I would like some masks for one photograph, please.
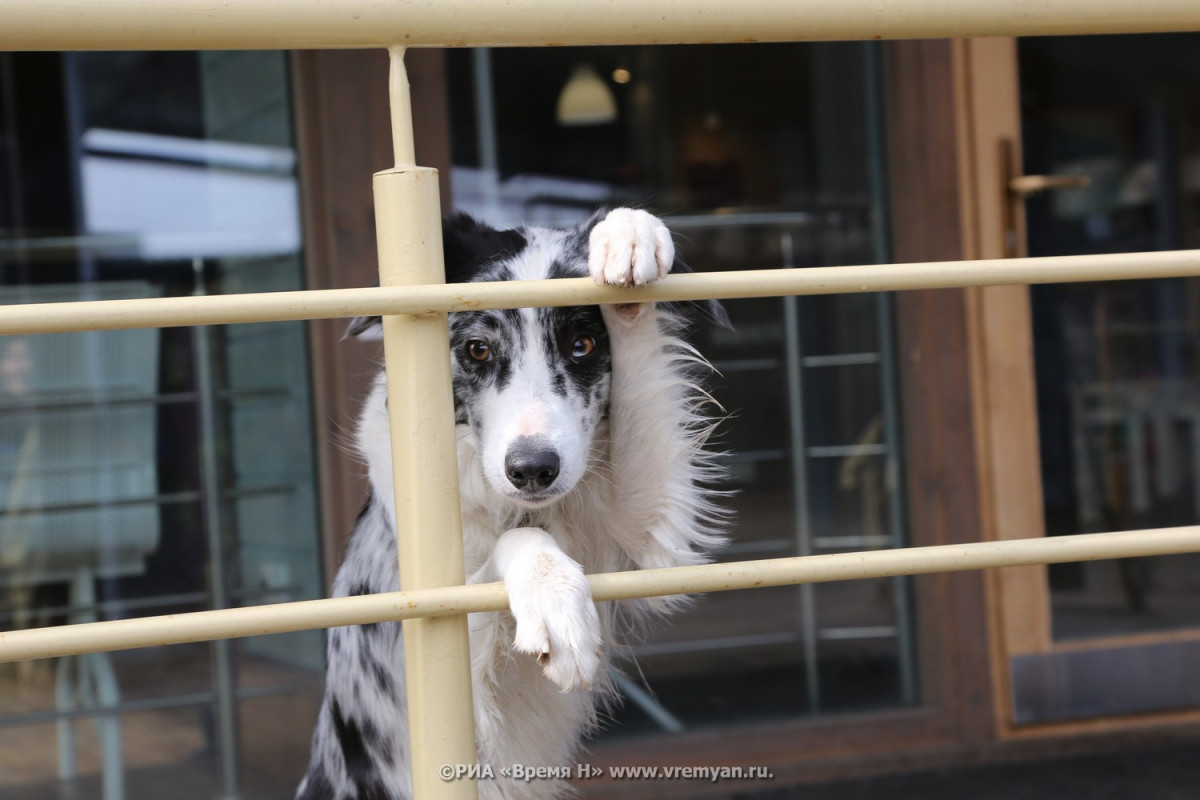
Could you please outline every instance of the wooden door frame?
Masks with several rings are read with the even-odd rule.
[[[980,428],[981,410],[976,401],[976,307],[970,290],[950,289],[904,292],[895,294],[901,403],[904,417],[905,461],[911,544],[919,546],[978,541],[984,538],[988,500]],[[973,206],[966,192],[973,179],[972,165],[964,146],[962,42],[939,40],[891,43],[885,46],[885,82],[893,254],[894,262],[954,260],[970,257],[977,233],[970,223]],[[978,747],[994,738],[999,720],[993,669],[994,650],[987,576],[975,572],[916,577],[916,616],[921,639],[920,666],[927,703],[937,708],[964,747]]]
[[[1036,397],[1033,333],[1029,286],[972,288],[965,290],[971,358],[971,389],[976,422],[977,466],[983,539],[994,540],[1045,536]],[[998,258],[1027,255],[1023,201],[1007,190],[1007,181],[1022,164],[1017,41],[1011,38],[959,40],[953,43],[959,115],[957,122],[964,258]],[[1003,740],[1040,739],[1102,733],[1130,733],[1161,727],[1193,726],[1200,721],[1200,710],[1132,713],[1113,717],[1099,716],[1067,722],[1016,723],[1013,671],[1014,660],[1092,652],[1104,659],[1123,649],[1200,640],[1200,630],[1166,631],[1070,642],[1055,642],[1052,633],[1052,611],[1047,568],[1042,565],[988,571],[986,578],[992,648],[991,671],[997,737]]]
[[[371,174],[394,165],[388,99],[388,57],[385,50],[294,51],[291,56],[292,86],[305,238],[306,289],[377,286],[378,276]],[[308,323],[312,368],[313,408],[318,467],[324,572],[331,584],[355,519],[368,493],[364,467],[349,449],[359,406],[381,362],[382,352],[378,344],[341,341],[347,320],[316,320]],[[418,163],[438,169],[443,209],[450,209],[450,145],[444,50],[414,48],[406,57],[415,120],[421,120],[414,132]]]
[[[1029,286],[1001,286],[964,289],[966,299],[981,520],[981,540],[1000,540],[1045,536],[1037,418],[1032,321]],[[958,155],[964,248],[962,258],[1000,258],[1025,255],[1024,205],[1006,189],[1011,165],[1021,163],[1019,87],[1015,38],[956,40],[953,45],[956,78]],[[1014,732],[1010,671],[1013,656],[1046,652],[1052,646],[1050,601],[1046,566],[1038,565],[986,572],[990,629],[993,641],[991,671],[997,733],[1004,737]]]

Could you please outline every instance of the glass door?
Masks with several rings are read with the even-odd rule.
[[[1055,535],[1197,524],[1200,514],[1200,278],[1038,286],[1030,289],[1045,530]],[[1027,39],[1018,43],[1021,129],[1025,173],[1084,176],[1089,186],[1035,195],[1026,204],[1029,255],[1038,256],[1194,248],[1200,246],[1200,114],[1194,101],[1200,90],[1199,36],[1183,35]],[[1013,711],[1016,722],[1042,722],[1200,706],[1200,581],[1200,555],[1055,565],[1048,568],[1049,644],[1043,651],[1018,655],[1012,662]]]

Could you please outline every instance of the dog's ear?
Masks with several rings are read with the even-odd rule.
[[[499,230],[477,220],[463,212],[457,212],[443,221],[443,248],[447,283],[461,283],[479,279],[490,265],[518,253],[526,247],[527,239],[523,231],[514,229]]]
[[[485,267],[506,256],[519,252],[526,244],[526,237],[518,230],[498,230],[476,220],[466,213],[458,212],[444,219],[442,227],[446,283],[467,282],[477,278]],[[354,318],[343,335],[343,339],[355,338],[366,341],[377,341],[382,339],[381,317],[376,316]]]
[[[698,300],[667,304],[674,307],[682,307],[685,311],[689,309],[696,309],[706,319],[719,327],[731,330],[733,329],[731,321],[721,302],[714,300]],[[689,273],[694,272],[677,253],[669,274]]]
[[[342,336],[343,340],[353,338],[365,341],[382,341],[382,324],[380,316],[360,316],[353,319]]]

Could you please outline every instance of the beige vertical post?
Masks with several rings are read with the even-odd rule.
[[[465,583],[453,413],[447,313],[393,315],[382,318],[395,486],[397,537],[401,588],[410,591]],[[478,796],[473,779],[444,780],[440,772],[444,765],[474,764],[476,759],[467,618],[463,616],[410,620],[403,623],[414,796],[420,800],[468,800]],[[445,282],[437,170],[415,166],[410,99],[402,47],[391,48],[390,95],[396,166],[373,176],[381,286]]]

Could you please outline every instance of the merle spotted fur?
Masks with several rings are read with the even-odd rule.
[[[700,563],[721,543],[722,514],[710,485],[719,473],[705,444],[713,424],[695,378],[708,364],[681,338],[683,319],[674,309],[648,304],[454,313],[451,317],[451,345],[467,581],[505,581],[511,611],[471,615],[469,624],[479,765],[490,765],[495,779],[479,781],[480,798],[559,798],[570,790],[563,781],[514,782],[502,777],[504,765],[569,767],[581,740],[596,723],[596,708],[613,694],[609,663],[641,620],[679,606],[672,598],[594,604],[583,574]],[[325,696],[313,738],[311,763],[297,793],[298,800],[408,800],[412,790],[399,622],[330,629]],[[686,271],[662,222],[644,212],[618,208],[575,229],[496,230],[461,214],[446,221],[443,233],[448,282],[592,276],[596,283],[626,285],[650,282],[670,271]],[[398,590],[384,382],[379,375],[361,413],[355,443],[367,465],[372,493],[360,515],[332,591],[336,597]],[[372,335],[379,318],[359,318],[350,326],[349,335]],[[702,303],[701,312],[722,325],[728,322],[718,303]]]

